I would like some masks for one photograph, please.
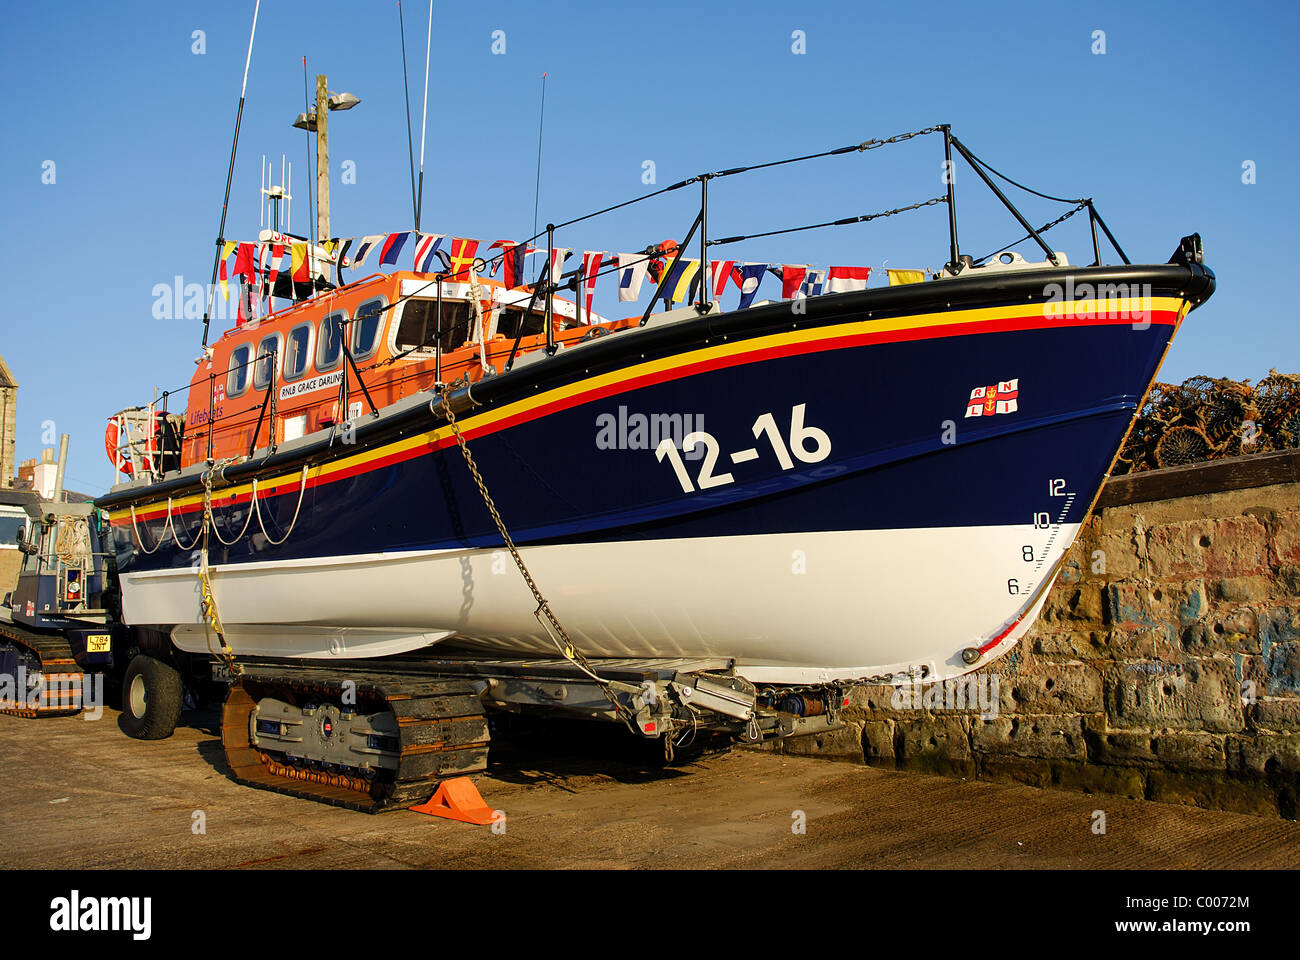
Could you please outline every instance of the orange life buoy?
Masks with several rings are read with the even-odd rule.
[[[109,459],[117,471],[132,474],[132,466],[129,460],[123,456],[118,447],[121,425],[118,417],[109,417],[105,433],[105,448]]]
[[[133,464],[131,458],[124,453],[121,445],[124,422],[122,415],[109,418],[105,433],[105,448],[110,461],[118,471],[128,475],[133,474]],[[151,439],[156,435],[158,428],[158,419],[156,413],[148,419],[148,435]],[[152,471],[151,455],[147,452],[140,452],[141,466],[147,471]]]

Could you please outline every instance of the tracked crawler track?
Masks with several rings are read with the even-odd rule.
[[[428,800],[442,779],[485,770],[489,733],[481,702],[472,684],[461,680],[440,680],[330,668],[291,669],[244,665],[241,679],[231,687],[223,709],[222,738],[226,759],[236,780],[250,786],[370,813],[401,809]],[[351,750],[342,750],[343,738],[358,744]]]
[[[79,714],[82,710],[84,673],[73,657],[73,651],[65,638],[58,635],[38,633],[9,622],[0,621],[0,673],[9,675],[0,692],[0,714],[30,718],[50,716],[67,716]]]

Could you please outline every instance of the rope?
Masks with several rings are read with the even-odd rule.
[[[937,125],[883,139],[870,139],[861,143],[797,157],[728,169],[707,175],[712,178],[721,177],[829,156],[858,152],[863,152],[883,146],[902,142],[917,137],[940,131],[942,127]],[[701,177],[696,177],[682,183],[697,182]]]
[[[200,530],[196,533],[192,541],[187,545],[182,545],[174,523],[174,516],[172,510],[172,498],[168,497],[168,523],[171,529],[173,538],[179,548],[183,551],[190,551],[197,545],[202,535],[203,516],[201,516]]]
[[[633,732],[640,734],[633,717],[608,688],[609,681],[600,677],[577,648],[552,610],[522,558],[488,490],[456,420],[449,401],[449,391],[444,390],[440,396],[441,408],[450,426],[473,479],[503,541],[538,605],[534,614],[562,655],[598,684],[603,694],[614,708],[616,714]]]
[[[154,548],[150,550],[144,548],[143,541],[139,533],[135,507],[134,503],[130,507],[133,530],[138,544],[141,551],[147,556],[151,555],[159,549],[164,541],[167,527],[165,522],[163,531]],[[169,501],[169,510],[170,508],[170,499]]]
[[[222,660],[233,678],[242,676],[242,668],[235,662],[233,650],[227,642],[211,581],[208,557],[208,535],[213,526],[211,510],[212,478],[217,469],[233,461],[224,461],[207,470],[203,475],[204,499],[202,534],[202,546],[200,552],[199,577],[201,592],[201,609],[204,617],[205,633],[209,651]],[[220,647],[219,651],[213,650],[209,628],[216,634]]]
[[[284,543],[292,533],[299,515],[305,492],[305,484],[308,472],[308,466],[304,464],[300,481],[300,491],[296,508],[288,529],[282,538],[275,540],[266,532],[260,512],[260,503],[256,497],[256,481],[254,481],[254,490],[253,509],[257,516],[264,537],[270,545],[278,546]]]
[[[486,352],[487,334],[483,321],[482,298],[482,289],[472,262],[469,268],[468,282],[470,289],[470,298],[474,316],[475,327],[479,344],[480,363],[481,369],[485,372],[492,369],[488,361]]]
[[[1006,176],[993,168],[980,158],[971,153],[971,157],[981,166],[988,171],[1008,183],[1026,192],[1047,200],[1064,203],[1086,203],[1086,201],[1075,198],[1060,198],[1043,193],[1028,187]]]
[[[241,676],[242,668],[235,662],[233,650],[227,642],[211,579],[209,561],[209,534],[214,535],[222,545],[231,546],[239,542],[248,530],[252,517],[256,514],[264,537],[270,545],[278,546],[284,543],[295,529],[305,494],[308,465],[303,465],[298,500],[288,530],[278,541],[267,533],[260,512],[257,478],[253,480],[249,511],[240,533],[230,540],[224,539],[217,526],[212,504],[212,477],[223,467],[236,461],[232,459],[214,464],[203,476],[203,504],[200,529],[188,546],[182,545],[173,522],[173,499],[168,497],[167,516],[161,536],[153,549],[146,549],[139,533],[135,505],[130,506],[133,530],[140,549],[145,555],[152,555],[164,544],[169,527],[178,547],[185,551],[190,550],[201,541],[198,574],[200,583],[201,605],[209,652],[222,660],[233,677]],[[211,641],[214,632],[221,649],[214,649]]]
[[[58,560],[68,566],[79,566],[79,559],[89,554],[89,530],[88,521],[84,518],[63,518],[58,524],[58,532],[55,538],[55,555]]]
[[[1087,200],[1080,202],[1078,206],[1073,208],[1054,220],[1040,228],[1037,232],[1041,235],[1074,215],[1087,206]],[[1032,234],[1027,234],[1018,240],[973,261],[974,264],[979,264],[1012,248],[1032,238]]]
[[[933,198],[906,206],[876,213],[846,218],[803,226],[776,230],[746,235],[727,237],[708,241],[707,246],[730,244],[746,240],[798,232],[831,226],[852,224],[866,222],[941,203],[947,203],[946,196]]]
[[[220,542],[226,546],[233,546],[241,540],[249,527],[256,506],[257,492],[257,482],[255,478],[252,485],[252,492],[249,507],[244,526],[236,537],[229,541],[224,539],[217,528],[214,514],[209,506],[206,511],[206,515],[212,527],[212,531]]]

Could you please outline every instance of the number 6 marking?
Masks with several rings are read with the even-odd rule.
[[[827,433],[821,428],[804,426],[805,403],[793,406],[791,418],[790,443],[791,450],[798,459],[806,463],[816,463],[826,459],[831,452],[831,442]],[[811,441],[815,448],[809,452],[805,447],[805,441]]]

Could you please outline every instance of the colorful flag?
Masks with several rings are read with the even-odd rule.
[[[272,296],[278,295],[276,292],[276,284],[279,274],[284,252],[284,244],[274,243],[271,246],[271,254],[268,266],[269,280],[269,287]]]
[[[308,283],[310,279],[308,272],[307,243],[294,243],[290,245],[291,255],[291,273],[294,283]]]
[[[571,248],[553,248],[551,252],[550,273],[550,279],[553,284],[558,284],[561,278],[562,268],[565,261],[571,256],[572,252]]]
[[[809,268],[800,287],[800,295],[806,297],[821,296],[825,283],[826,271],[815,268]]]
[[[768,269],[768,265],[763,263],[746,263],[737,266],[732,275],[740,291],[740,300],[738,309],[747,309],[753,301],[760,284]]]
[[[256,265],[255,243],[238,243],[233,273],[237,276],[243,276],[251,280],[255,279],[257,270]]]
[[[526,253],[523,245],[509,241],[500,241],[503,252],[502,259],[504,268],[503,279],[507,289],[514,289],[524,285],[526,281],[524,269]]]
[[[585,290],[585,310],[589,317],[591,313],[596,281],[606,252],[584,251],[583,258],[583,283]]]
[[[648,260],[644,254],[617,254],[618,265],[619,299],[622,302],[636,301],[639,297],[641,286],[647,272]]]
[[[720,299],[725,290],[728,279],[731,275],[735,265],[735,261],[712,261],[710,265],[712,290],[715,299]]]
[[[807,271],[807,265],[787,265],[769,266],[769,270],[782,280],[782,299],[792,299],[799,291]]]
[[[1016,412],[1018,408],[1018,378],[1008,381],[1003,381],[993,385],[976,387],[971,392],[965,417],[989,416]]]
[[[414,262],[414,271],[422,273],[434,273],[438,264],[436,254],[445,235],[434,235],[420,233],[418,237],[415,249]]]
[[[468,279],[468,268],[473,264],[480,241],[475,239],[459,238],[453,237],[451,241],[450,262],[452,277],[456,279]]]
[[[671,271],[663,287],[662,298],[667,306],[684,301],[689,295],[700,266],[700,260],[681,259]]]
[[[833,266],[829,268],[829,293],[850,292],[864,290],[867,286],[871,269],[870,267]]]
[[[388,235],[383,245],[381,253],[380,266],[391,264],[396,264],[405,243],[410,236],[410,232],[399,232]]]
[[[914,283],[919,283],[925,281],[925,275],[924,271],[918,270],[902,270],[888,269],[889,285],[900,285]]]
[[[384,239],[384,235],[369,235],[362,238],[352,265],[357,268],[361,267],[377,244]]]
[[[342,287],[345,283],[342,272],[344,266],[352,266],[347,260],[347,255],[351,246],[354,242],[354,238],[344,240],[335,265],[335,269],[336,287]]]
[[[270,266],[269,257],[271,246],[270,242],[259,242],[257,249],[257,263],[261,282],[259,288],[259,309],[264,303],[269,313],[271,305],[269,298],[271,291],[268,283]]]
[[[229,299],[227,264],[227,260],[238,244],[233,241],[228,241],[223,244],[220,256],[219,276],[220,286],[223,298],[228,301]]]

